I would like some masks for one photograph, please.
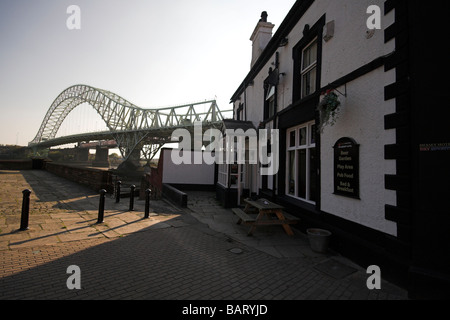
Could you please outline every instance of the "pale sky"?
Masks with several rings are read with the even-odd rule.
[[[268,21],[275,24],[274,33],[293,5],[296,0],[162,0],[0,0],[0,144],[12,144],[27,145],[35,136],[47,111],[54,100],[61,92],[72,85],[84,84],[114,92],[141,108],[156,108],[212,99],[216,98],[220,109],[231,109],[230,98],[250,70],[251,50],[250,38],[263,10],[268,12]],[[66,12],[69,5],[77,5],[81,10],[81,30],[69,30],[65,24],[70,15]]]

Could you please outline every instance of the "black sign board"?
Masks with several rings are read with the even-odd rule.
[[[359,146],[352,138],[341,138],[336,143],[334,147],[334,194],[347,197],[359,199]]]

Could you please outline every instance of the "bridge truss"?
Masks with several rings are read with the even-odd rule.
[[[192,131],[194,122],[202,122],[203,131],[213,127],[218,127],[224,118],[222,112],[218,107],[215,100],[193,103],[179,106],[157,109],[142,109],[112,92],[85,85],[75,85],[64,90],[54,101],[47,112],[35,138],[29,143],[29,147],[37,149],[77,142],[114,139],[125,161],[132,155],[140,157],[141,152],[145,159],[151,160],[164,144],[171,142],[171,134],[175,128],[185,128]],[[87,103],[92,106],[104,121],[109,131],[85,133],[62,137],[55,137],[61,125],[70,112],[83,103]]]

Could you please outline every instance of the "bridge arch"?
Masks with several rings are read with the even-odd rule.
[[[192,127],[195,122],[201,121],[205,124],[205,128],[216,125],[224,119],[221,111],[214,100],[199,102],[173,107],[158,109],[142,109],[116,94],[109,91],[81,84],[69,87],[59,94],[48,110],[35,137],[28,145],[33,148],[54,146],[78,141],[86,141],[87,136],[81,134],[62,138],[55,138],[61,125],[70,112],[80,105],[86,103],[93,107],[105,123],[110,132],[95,133],[95,137],[112,137],[116,142],[125,160],[137,149],[141,150],[144,145],[155,145],[160,147],[169,140],[172,131],[178,127]],[[200,111],[200,106],[209,105],[208,111]],[[146,149],[152,150],[151,154],[155,154],[155,149]]]
[[[144,110],[136,106],[130,102],[111,92],[86,85],[74,85],[64,90],[54,101],[48,110],[35,137],[30,143],[37,144],[47,140],[54,139],[62,123],[71,111],[81,104],[87,103],[93,107],[102,118],[109,130],[124,130],[129,123],[126,118],[130,116],[132,110],[138,110],[137,114]]]

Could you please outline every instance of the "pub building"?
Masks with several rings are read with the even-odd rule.
[[[265,198],[283,206],[287,212],[301,220],[295,227],[304,232],[308,228],[322,228],[332,232],[330,247],[365,268],[371,265],[379,265],[383,278],[408,290],[411,299],[449,298],[450,284],[450,140],[447,79],[437,80],[434,76],[448,60],[443,49],[444,25],[447,2],[439,6],[422,1],[340,0],[299,0],[293,6],[275,32],[267,12],[263,12],[250,38],[253,43],[250,70],[231,98],[235,119],[224,123],[231,128],[279,130],[279,148],[273,152],[279,152],[279,170],[273,175],[261,175],[262,164],[218,165],[217,195],[225,207],[241,207],[244,197],[255,196]]]

